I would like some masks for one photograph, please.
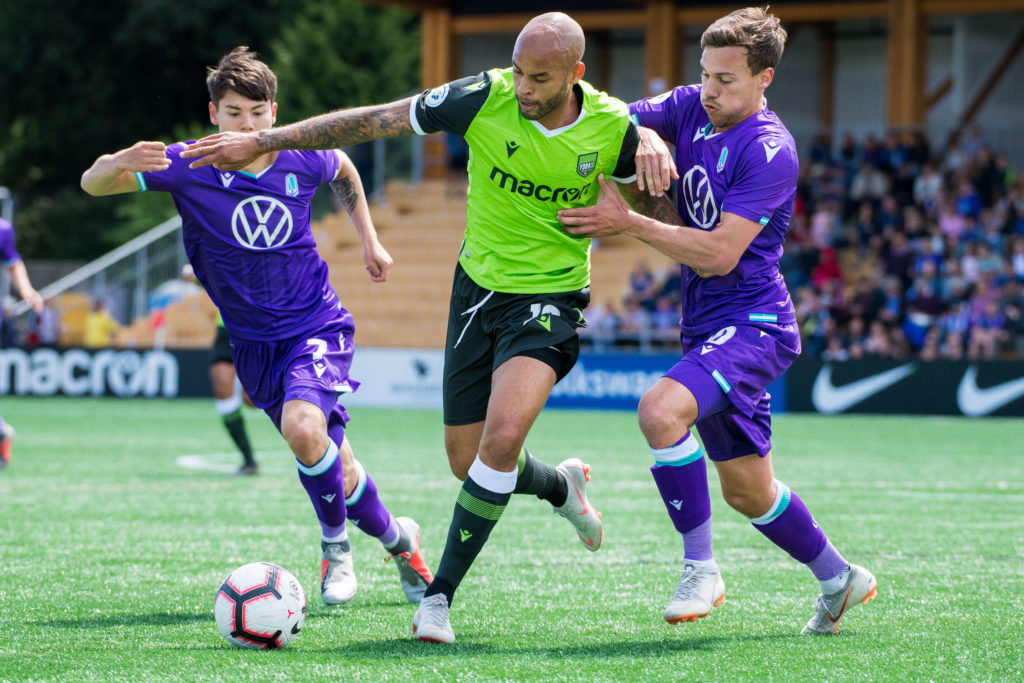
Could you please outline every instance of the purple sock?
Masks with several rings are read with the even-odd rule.
[[[703,452],[694,436],[688,432],[675,446],[663,449],[651,449],[656,462],[651,471],[670,517],[676,529],[684,536],[684,558],[699,561],[711,560],[713,556],[711,545],[710,502],[707,479],[707,470]]]
[[[827,580],[839,574],[846,565],[845,561],[832,546],[800,498],[781,482],[777,482],[778,490],[775,502],[769,511],[761,517],[751,520],[756,529],[798,561],[809,566],[819,580]]]
[[[321,526],[324,538],[331,539],[338,537],[345,531],[346,512],[342,464],[338,452],[338,445],[330,439],[328,448],[323,457],[313,466],[308,467],[298,462],[299,479],[310,498]]]
[[[391,514],[379,499],[377,489],[373,481],[365,471],[361,464],[357,462],[356,466],[359,478],[355,488],[346,500],[348,515],[352,522],[363,532],[378,539],[386,546],[394,544],[398,537],[398,528]]]

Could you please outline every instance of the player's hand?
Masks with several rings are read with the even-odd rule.
[[[560,210],[557,215],[567,233],[587,237],[597,237],[617,234],[622,232],[627,228],[632,213],[616,188],[601,173],[598,177],[600,192],[598,202],[591,206]]]
[[[44,302],[40,294],[33,288],[26,292],[23,298],[26,302],[30,304],[33,310],[36,314],[40,314],[44,307]]]
[[[392,258],[380,243],[375,241],[372,244],[364,245],[363,256],[367,271],[372,282],[383,282],[387,280],[387,277],[393,262]]]
[[[640,138],[635,159],[637,175],[637,183],[640,190],[648,190],[651,196],[661,196],[670,187],[672,179],[679,179],[678,172],[671,153],[667,145],[655,131],[642,127],[637,127]]]
[[[140,172],[156,172],[165,170],[170,167],[171,162],[166,155],[166,144],[156,141],[140,141],[130,147],[116,153],[115,157],[117,166],[121,171]]]
[[[265,152],[260,149],[257,133],[224,132],[205,137],[185,147],[180,156],[184,158],[196,158],[189,167],[193,169],[209,165],[213,165],[222,170],[238,170],[245,167]]]

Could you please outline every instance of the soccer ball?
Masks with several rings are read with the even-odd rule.
[[[257,562],[244,565],[230,573],[219,588],[215,599],[214,612],[219,631],[231,644],[241,648],[266,649],[277,649],[285,647],[303,627],[306,613],[306,599],[300,583],[290,572],[272,563]]]

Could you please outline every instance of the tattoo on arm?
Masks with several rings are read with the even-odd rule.
[[[637,188],[635,182],[625,186],[626,190],[625,197],[635,211],[663,223],[671,225],[684,225],[683,221],[676,210],[668,196],[653,197],[648,193]]]
[[[410,98],[382,105],[336,111],[315,117],[286,126],[261,132],[257,141],[262,152],[283,149],[332,149],[346,147],[379,138],[389,138],[414,133],[410,117]]]
[[[330,186],[341,204],[350,215],[355,209],[359,200],[359,194],[352,180],[347,177],[343,177],[330,182]]]

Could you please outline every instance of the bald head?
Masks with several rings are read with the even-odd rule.
[[[520,33],[516,41],[513,58],[517,55],[528,55],[535,58],[547,57],[556,59],[564,68],[571,70],[581,61],[584,53],[585,43],[584,33],[579,24],[567,15],[560,12],[550,12],[538,16],[530,20]]]

